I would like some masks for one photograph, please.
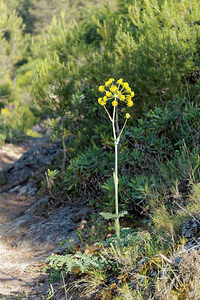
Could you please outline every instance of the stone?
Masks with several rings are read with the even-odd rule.
[[[33,215],[42,215],[40,214],[47,210],[48,206],[49,198],[49,196],[45,196],[45,197],[40,199],[34,203],[31,207],[26,210],[26,214]]]
[[[189,220],[183,225],[182,230],[182,237],[187,238],[191,238],[196,236],[198,232],[198,225],[196,220],[194,219],[190,219],[192,220]]]
[[[182,257],[180,256],[176,256],[178,257],[174,257],[173,261],[173,265],[178,265],[182,259]]]
[[[139,267],[140,266],[146,263],[148,259],[148,257],[145,257],[141,259],[138,263]]]
[[[27,186],[24,186],[20,188],[18,192],[19,197],[20,196],[25,195],[27,195]]]
[[[76,244],[78,240],[75,233],[76,226],[71,220],[71,207],[65,207],[53,212],[48,218],[45,218],[34,224],[25,232],[18,238],[13,242],[12,246],[21,248],[26,249],[30,248],[39,250],[44,249],[48,249],[53,248],[58,246],[61,241],[68,239],[73,239]]]
[[[150,275],[148,276],[152,277],[150,278],[157,277],[158,273],[154,270],[151,270]]]
[[[13,184],[13,182],[18,182],[20,177],[21,182],[26,181],[38,170],[44,169],[47,165],[51,163],[54,159],[62,150],[62,144],[60,143],[56,143],[53,145],[37,147],[36,147],[30,150],[25,153],[7,170],[7,183],[9,184]]]
[[[33,186],[34,185],[32,185],[28,187],[28,193],[27,191],[28,196],[32,196],[36,195],[36,193],[38,190],[38,188]]]
[[[26,195],[30,196],[34,196],[36,193],[38,189],[35,187],[34,186],[30,181],[28,184],[22,187],[20,186],[21,187],[16,190],[15,189],[15,188],[11,190],[17,191],[19,196]]]
[[[21,186],[19,185],[18,185],[13,188],[9,190],[9,194],[10,193],[18,192],[20,190]]]
[[[88,220],[91,210],[85,204],[87,199],[80,199],[81,206],[78,204],[70,205],[53,210],[49,210],[49,197],[47,196],[39,199],[36,198],[36,202],[32,205],[20,216],[0,226],[0,237],[2,241],[9,242],[14,247],[19,247],[25,249],[29,249],[43,251],[49,251],[60,248],[60,242],[67,241],[65,248],[71,247],[78,242],[78,237],[76,236],[77,222],[81,222],[83,220]],[[1,188],[0,192],[4,189],[9,190],[9,192],[16,193],[20,196],[25,195],[34,196],[38,189],[30,179],[34,174],[36,178],[37,175],[46,170],[47,166],[52,164],[56,156],[58,156],[62,151],[62,143],[58,142],[53,145],[38,146],[25,153],[10,167],[4,172],[0,171],[0,179],[3,178],[2,183],[5,184],[5,175],[7,179],[7,185]]]
[[[71,218],[74,223],[78,223],[82,221],[83,220],[88,220],[89,214],[90,213],[92,212],[87,208],[86,210],[83,208],[75,208],[73,212],[74,212],[73,216]]]
[[[49,214],[44,214],[48,208],[49,202],[49,197],[47,196],[40,199],[27,209],[23,215],[10,222],[7,223],[0,227],[0,238],[6,241],[11,241],[13,247],[19,247],[25,249],[33,249],[41,251],[49,249],[58,249],[60,246],[60,242],[70,240],[70,243],[66,243],[65,249],[71,247],[78,242],[78,237],[77,239],[76,232],[77,224],[72,221],[74,214],[77,214],[77,210],[84,220],[89,214],[92,210],[85,206],[79,208],[72,206],[68,206],[60,208],[54,211]]]
[[[190,249],[200,250],[200,238],[195,238],[191,240],[184,246],[185,253],[187,251],[188,251],[192,250]]]

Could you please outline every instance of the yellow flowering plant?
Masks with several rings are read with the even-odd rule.
[[[7,115],[9,113],[7,108],[2,108],[1,111],[2,116],[3,115]]]
[[[125,213],[119,214],[119,210],[118,187],[118,150],[121,136],[123,132],[129,118],[130,118],[130,114],[128,113],[125,114],[125,120],[121,130],[119,130],[118,119],[118,105],[124,104],[129,107],[133,106],[132,98],[134,97],[134,93],[129,86],[128,82],[124,82],[121,78],[115,82],[114,78],[110,78],[104,85],[99,86],[99,91],[106,94],[98,99],[98,103],[103,106],[107,114],[112,125],[114,141],[115,151],[115,167],[113,175],[114,182],[115,188],[115,214],[101,213],[106,219],[115,218],[115,227],[116,235],[119,242],[120,240],[120,227],[119,218],[125,215]],[[110,102],[113,107],[112,116],[109,111],[106,107]]]

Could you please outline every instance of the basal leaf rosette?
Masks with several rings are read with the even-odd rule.
[[[133,107],[133,103],[132,98],[134,97],[134,93],[131,89],[128,83],[123,81],[121,78],[118,80],[116,82],[114,78],[111,78],[107,81],[106,81],[104,85],[100,85],[99,87],[99,91],[105,95],[99,98],[98,99],[98,103],[103,106],[105,107],[110,99],[112,102],[112,106],[116,107],[117,106],[121,103],[123,103],[129,107]],[[128,118],[131,116],[128,113],[129,117]]]

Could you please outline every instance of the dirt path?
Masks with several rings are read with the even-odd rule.
[[[43,276],[42,271],[43,263],[39,261],[42,259],[41,255],[38,263],[36,255],[33,251],[25,251],[12,248],[0,242],[0,299],[8,299],[12,300],[17,299],[42,299],[42,294],[46,293],[46,289],[44,290],[45,273]]]
[[[41,299],[48,289],[49,283],[44,280],[46,276],[42,270],[44,266],[43,262],[50,253],[41,253],[30,250],[26,250],[10,247],[12,241],[10,241],[6,244],[2,240],[0,235],[0,299],[10,300],[25,299]],[[0,227],[4,224],[14,219],[23,214],[24,211],[34,202],[34,198],[22,196],[17,196],[17,193],[8,193],[0,194]],[[0,171],[8,167],[21,157],[26,152],[34,147],[42,145],[46,142],[46,138],[40,138],[38,139],[33,139],[27,143],[24,143],[20,145],[6,145],[0,151]]]
[[[42,270],[45,264],[43,262],[50,253],[42,252],[36,252],[31,250],[25,250],[11,247],[12,239],[6,244],[0,239],[0,299],[10,300],[25,299],[42,299],[42,295],[44,295],[49,288],[49,284],[44,280],[46,276]],[[21,196],[17,196],[16,194],[4,194],[0,196],[0,226],[21,215],[33,201],[33,198]]]

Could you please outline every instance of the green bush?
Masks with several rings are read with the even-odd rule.
[[[125,132],[119,158],[121,183],[128,196],[120,192],[121,204],[130,209],[134,201],[148,207],[151,196],[148,190],[152,191],[159,181],[156,166],[167,160],[172,161],[175,155],[175,151],[180,151],[185,143],[190,152],[199,141],[198,133],[200,112],[198,104],[194,101],[198,100],[199,34],[198,16],[200,11],[200,5],[197,0],[185,1],[160,0],[128,1],[125,5],[119,0],[117,2],[119,10],[113,10],[107,7],[100,10],[92,10],[70,25],[66,23],[64,15],[59,19],[54,18],[46,33],[42,34],[35,45],[34,54],[39,61],[33,87],[33,94],[40,105],[45,107],[60,120],[65,119],[65,135],[72,138],[67,142],[67,146],[70,151],[69,159],[64,178],[64,185],[68,192],[77,195],[89,191],[95,194],[95,189],[99,191],[99,185],[105,186],[111,192],[112,188],[107,169],[108,164],[112,169],[112,157],[107,154],[102,156],[103,150],[111,149],[113,145],[107,124],[99,121],[103,116],[97,109],[97,86],[110,77],[120,76],[127,80],[135,91],[135,98],[134,117]],[[105,191],[106,206],[113,201],[112,192],[109,197]],[[96,165],[95,160],[101,162]]]
[[[177,97],[163,108],[158,106],[144,114],[144,118],[138,119],[138,125],[127,130],[126,134],[129,138],[131,142],[138,145],[141,153],[144,151],[152,155],[157,158],[162,158],[165,156],[169,156],[174,153],[175,150],[179,150],[183,145],[184,141],[191,150],[194,145],[198,143],[198,133],[197,129],[200,116],[200,111],[199,107],[197,103],[188,101],[186,98],[182,99]]]
[[[0,88],[0,108],[2,108],[3,107],[6,100],[11,96],[13,89],[13,82],[7,77],[6,79],[6,77],[1,79]]]
[[[27,130],[31,128],[35,123],[37,120],[31,111],[28,105],[22,105],[21,103],[17,102],[12,102],[14,103],[9,103],[8,105],[1,109],[0,118],[1,144],[5,142],[13,142],[17,140],[19,140],[25,135]]]
[[[119,177],[119,186],[120,204],[122,208],[132,213],[135,210],[140,211],[144,209],[148,211],[152,206],[153,202],[158,195],[163,195],[163,188],[168,190],[170,194],[175,187],[175,182],[180,182],[182,177],[182,179],[191,181],[192,176],[195,177],[194,182],[198,182],[199,175],[198,158],[198,148],[194,146],[199,143],[198,126],[200,110],[198,105],[185,99],[176,98],[163,108],[158,106],[144,114],[143,118],[135,120],[135,126],[131,126],[126,129],[122,147],[120,148],[119,163],[120,176]],[[90,136],[82,134],[88,130],[79,130],[73,133],[76,135],[71,137],[66,142],[68,149],[68,159],[62,185],[68,192],[74,196],[87,195],[89,200],[95,202],[112,211],[114,196],[114,190],[113,179],[110,175],[109,170],[113,168],[114,155],[110,150],[113,146],[113,142],[109,137],[109,133],[105,125],[99,124],[94,129],[94,134]],[[59,139],[59,130],[58,123],[53,122],[52,125],[57,136]],[[93,144],[93,148],[88,148],[88,144]],[[192,170],[196,170],[193,175]],[[189,158],[187,153],[190,153]]]
[[[128,30],[124,31],[123,27],[119,27],[117,34],[117,47],[119,56],[118,67],[127,77],[128,81],[134,83],[134,88],[139,99],[148,103],[157,102],[161,103],[173,97],[174,93],[183,96],[187,96],[193,99],[196,98],[199,82],[198,72],[199,68],[199,26],[198,21],[199,19],[200,5],[197,0],[187,1],[175,1],[169,0],[165,1],[155,0],[145,0],[143,1],[134,1],[130,4],[128,16],[134,27],[134,32]]]
[[[110,159],[102,150],[97,148],[88,149],[86,153],[82,153],[76,156],[69,161],[64,178],[64,184],[66,189],[76,194],[85,194],[96,197],[95,196],[98,191],[100,187],[100,184],[105,176],[108,176],[109,172],[109,165],[111,164]]]

